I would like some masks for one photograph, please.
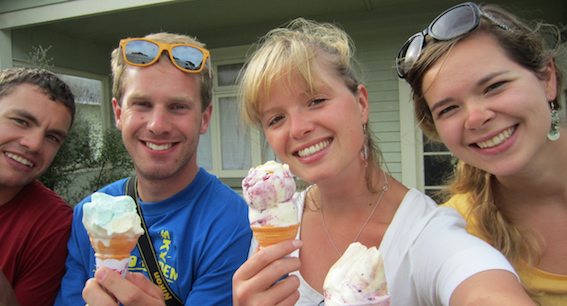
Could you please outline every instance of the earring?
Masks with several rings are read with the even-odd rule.
[[[559,120],[559,115],[556,109],[556,103],[558,102],[553,101],[550,103],[551,107],[551,126],[547,136],[551,141],[555,141],[560,138],[559,124],[560,118]]]
[[[363,130],[363,134],[364,140],[363,147],[360,152],[359,155],[359,156],[366,166],[368,165],[368,160],[367,162],[368,156],[368,150],[367,139],[366,128],[366,124],[363,124],[362,126]]]

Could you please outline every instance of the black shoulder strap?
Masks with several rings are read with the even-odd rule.
[[[141,235],[138,241],[137,245],[148,273],[150,280],[162,289],[167,306],[183,306],[183,302],[179,299],[171,289],[163,275],[162,271],[159,267],[159,263],[144,220],[140,206],[138,202],[137,181],[137,176],[135,175],[128,179],[126,186],[125,194],[133,198],[136,203],[137,208],[141,221],[142,227],[145,233]]]

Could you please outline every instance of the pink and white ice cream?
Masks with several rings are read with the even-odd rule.
[[[330,269],[325,279],[323,288],[325,297],[325,306],[365,306],[369,305],[382,306],[390,306],[390,297],[387,286],[384,270],[384,263],[380,254],[376,247],[368,248],[360,243],[356,242],[351,244],[339,260]]]
[[[298,213],[297,206],[293,198],[296,188],[295,182],[287,164],[281,164],[274,161],[269,161],[264,164],[251,169],[242,182],[243,194],[244,198],[249,206],[249,216],[251,227],[270,226],[279,227],[293,225],[298,223]]]

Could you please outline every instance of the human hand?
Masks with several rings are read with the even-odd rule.
[[[299,258],[293,257],[283,257],[299,248],[303,243],[299,240],[287,240],[258,250],[236,271],[233,277],[233,303],[235,306],[254,305],[294,305],[299,298],[299,294],[298,290],[300,283],[297,276],[292,275],[274,284],[283,275],[290,273],[299,269],[301,264]]]
[[[89,306],[118,306],[117,300],[125,306],[150,306],[157,305],[161,306],[165,304],[162,290],[158,286],[154,284],[144,275],[140,273],[134,273],[128,272],[125,278],[119,274],[109,269],[103,267],[96,271],[95,276],[87,281],[82,293],[83,299],[87,302]]]

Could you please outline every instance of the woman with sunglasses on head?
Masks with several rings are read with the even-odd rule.
[[[442,141],[459,160],[454,179],[448,189],[452,198],[444,205],[456,208],[468,221],[467,230],[490,243],[504,254],[516,269],[526,290],[539,305],[567,305],[567,179],[567,131],[560,123],[566,113],[559,111],[564,103],[562,72],[556,61],[559,51],[559,32],[556,27],[540,23],[534,30],[513,15],[495,6],[478,6],[473,3],[464,3],[451,8],[436,18],[426,30],[411,37],[401,50],[397,60],[398,74],[412,86],[416,117],[424,132],[430,139]],[[543,29],[552,29],[546,34],[556,34],[546,41]]]
[[[436,203],[415,189],[408,189],[381,169],[382,157],[368,123],[370,110],[367,90],[357,79],[353,66],[353,47],[346,33],[334,25],[311,22],[300,18],[293,21],[285,28],[273,29],[262,39],[259,48],[248,62],[241,79],[241,113],[246,124],[263,131],[270,145],[281,162],[289,164],[292,174],[313,185],[294,196],[299,206],[301,226],[296,240],[289,240],[257,250],[233,276],[233,297],[235,305],[322,305],[324,280],[330,268],[353,242],[357,241],[368,247],[376,246],[382,254],[392,305],[534,305],[522,288],[518,278],[504,256],[481,240],[466,233],[464,221],[454,209],[436,207]],[[289,277],[277,281],[288,272]]]

